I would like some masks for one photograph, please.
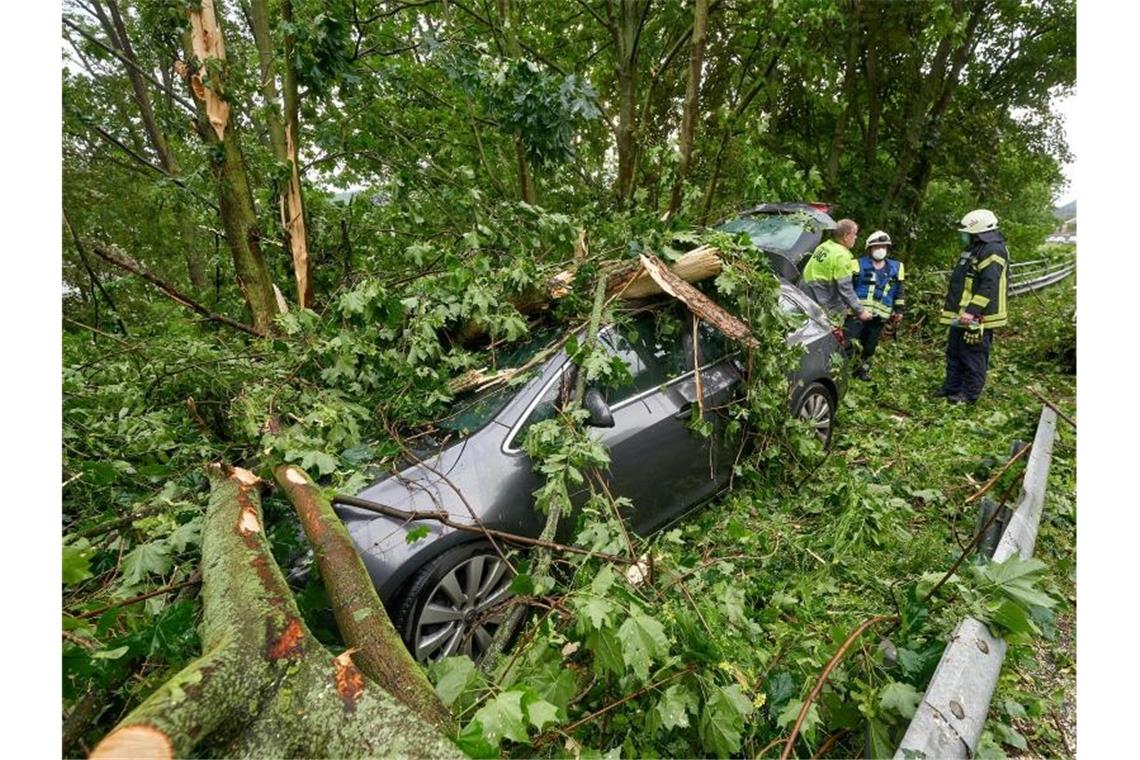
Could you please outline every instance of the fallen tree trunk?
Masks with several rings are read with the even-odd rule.
[[[413,659],[392,625],[344,523],[338,518],[328,501],[304,471],[294,465],[281,465],[274,471],[275,479],[294,507],[314,553],[342,637],[347,646],[356,651],[352,659],[365,675],[445,733],[453,733],[455,729],[451,714],[438,697],[424,673]]]
[[[203,534],[202,557],[203,591],[202,656],[162,685],[96,746],[91,758],[169,758],[188,755],[195,748],[224,756],[354,756],[462,757],[461,753],[434,724],[362,674],[353,661],[351,649],[335,658],[307,630],[278,566],[272,558],[264,532],[258,492],[260,480],[247,471],[214,464],[210,469],[212,488]]]

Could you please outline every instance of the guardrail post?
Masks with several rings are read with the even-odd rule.
[[[971,617],[965,617],[955,629],[919,706],[895,755],[896,760],[907,758],[964,758],[972,756],[979,741],[1006,651],[1005,640],[992,636],[984,624]],[[1056,427],[1056,414],[1046,406],[1042,411],[1027,465],[1022,494],[993,555],[994,561],[1003,561],[1016,554],[1025,559],[1032,557],[1042,511]]]

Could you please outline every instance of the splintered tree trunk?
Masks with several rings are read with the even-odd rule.
[[[196,751],[228,757],[351,757],[370,756],[463,757],[432,720],[416,712],[363,675],[354,663],[352,649],[335,658],[310,634],[267,544],[258,491],[260,480],[248,471],[215,465],[210,468],[212,487],[202,541],[203,655],[161,686],[96,746],[91,758],[172,758]]]
[[[309,252],[304,206],[299,170],[299,106],[298,83],[293,53],[293,34],[287,30],[284,36],[285,63],[283,81],[285,120],[284,130],[286,157],[290,169],[289,180],[282,194],[282,220],[292,257],[298,302],[301,308],[309,308],[312,304]],[[293,13],[292,0],[282,0],[282,16],[287,25],[293,24]]]
[[[240,136],[236,121],[230,119],[230,106],[225,93],[225,52],[222,31],[215,13],[213,0],[202,0],[199,7],[188,10],[190,26],[184,45],[187,49],[187,57],[197,61],[196,67],[184,67],[184,73],[199,109],[198,131],[210,147],[211,167],[217,183],[221,218],[233,259],[238,283],[250,311],[255,329],[261,332],[270,332],[278,307],[268,269],[260,247],[260,238],[251,190],[241,149]]]

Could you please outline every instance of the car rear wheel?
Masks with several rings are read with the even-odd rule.
[[[829,448],[834,425],[835,409],[835,403],[831,392],[821,383],[816,382],[809,386],[800,398],[794,414],[800,419],[806,421],[823,443],[824,448]]]
[[[505,616],[500,604],[510,596],[509,588],[514,576],[511,569],[487,543],[480,542],[451,548],[420,569],[409,582],[393,620],[415,659],[426,664],[452,655],[465,654],[477,661],[484,652]]]

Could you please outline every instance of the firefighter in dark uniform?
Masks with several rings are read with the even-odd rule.
[[[866,242],[867,254],[857,260],[858,269],[853,278],[853,286],[862,308],[871,314],[871,318],[865,321],[853,316],[846,319],[844,332],[849,355],[854,355],[858,349],[853,342],[858,341],[861,352],[860,361],[852,373],[854,377],[863,380],[870,380],[870,361],[874,354],[884,326],[889,323],[896,323],[902,319],[904,304],[904,289],[905,271],[902,262],[887,257],[888,251],[893,242],[885,231],[876,231],[869,236]]]
[[[952,272],[940,322],[949,326],[947,350],[946,379],[936,395],[946,397],[950,403],[975,403],[982,393],[989,364],[989,354],[995,330],[1006,325],[1008,321],[1007,308],[1009,256],[995,216],[990,210],[977,209],[962,218],[959,232],[964,248]]]

